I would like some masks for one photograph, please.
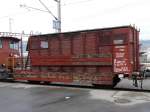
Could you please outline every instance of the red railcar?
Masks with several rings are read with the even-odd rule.
[[[16,71],[16,74],[14,76],[16,80],[42,81],[49,82],[57,82],[73,84],[88,85],[94,84],[99,85],[116,85],[119,81],[119,75],[130,76],[134,72],[139,70],[139,31],[131,26],[122,26],[120,27],[106,28],[89,30],[70,32],[63,33],[47,34],[42,35],[30,36],[28,42],[28,46],[27,48],[29,52],[30,64],[30,70]]]
[[[17,58],[20,56],[19,51],[19,41],[21,40],[15,37],[13,37],[9,35],[2,35],[5,34],[4,32],[0,32],[0,79],[5,79],[9,77],[13,77],[9,75],[11,74],[8,74],[7,68],[9,71],[13,71],[13,67],[14,68],[17,66],[18,62],[16,59]]]
[[[14,37],[10,37],[2,36],[0,38],[0,65],[4,64],[7,65],[7,61],[9,56],[12,55],[19,56],[19,47],[18,42],[19,44],[20,39]]]

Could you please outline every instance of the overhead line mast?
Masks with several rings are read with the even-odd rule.
[[[57,26],[56,24],[56,29],[58,32],[59,34],[61,31],[61,0],[53,0],[58,3],[57,4],[58,17],[55,16],[44,3],[45,2],[43,2],[40,0],[39,1],[50,14],[55,18],[56,22]]]
[[[61,0],[54,0],[57,2],[57,6],[58,10],[57,8],[58,12],[58,16],[59,26],[58,31],[60,34],[61,30]]]
[[[46,10],[42,10],[38,8],[31,7],[26,5],[20,5],[20,7],[28,8],[36,10],[50,13],[54,18],[56,20],[53,20],[53,28],[56,29],[57,32],[60,33],[61,33],[61,0],[55,0],[53,1],[57,2],[57,9],[58,15],[56,16],[53,14],[51,10],[49,10],[49,9],[45,4],[45,3],[41,1],[43,0],[39,0],[39,1],[41,4]]]

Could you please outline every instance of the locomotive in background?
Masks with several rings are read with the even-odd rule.
[[[14,71],[14,67],[15,69],[19,63],[18,58],[20,57],[19,48],[19,43],[20,39],[12,36],[10,35],[4,35],[7,33],[1,32],[0,33],[0,79],[5,79],[14,77],[12,75],[13,69]]]

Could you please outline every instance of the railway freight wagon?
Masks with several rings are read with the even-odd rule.
[[[119,27],[107,28],[80,31],[61,33],[49,34],[30,36],[28,43],[27,49],[29,53],[30,70],[16,71],[14,78],[17,80],[23,80],[34,81],[41,82],[39,81],[48,82],[56,82],[68,84],[91,85],[105,85],[114,86],[120,81],[119,76],[125,76],[130,77],[132,73],[139,70],[139,32],[134,27],[130,26],[123,26]]]
[[[13,72],[13,68],[14,68],[18,65],[19,61],[19,60],[16,59],[20,56],[19,51],[19,45],[20,39],[15,37],[14,37],[7,32],[0,32],[0,80],[2,79],[6,79],[12,77],[10,73],[11,72]]]

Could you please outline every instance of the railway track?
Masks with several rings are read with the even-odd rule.
[[[30,83],[26,81],[27,82],[23,81],[25,82],[20,81],[8,80],[0,80],[0,82],[9,83],[19,83],[23,84],[38,85],[53,86],[64,87],[73,88],[77,88],[90,89],[94,89],[98,90],[98,89],[102,90],[106,90],[121,91],[126,91],[141,92],[150,92],[150,89],[146,89],[132,88],[125,88],[117,87],[113,88],[109,86],[98,86],[100,87],[96,86],[89,86],[79,85],[75,85],[61,84],[49,83],[51,84],[39,83]]]

